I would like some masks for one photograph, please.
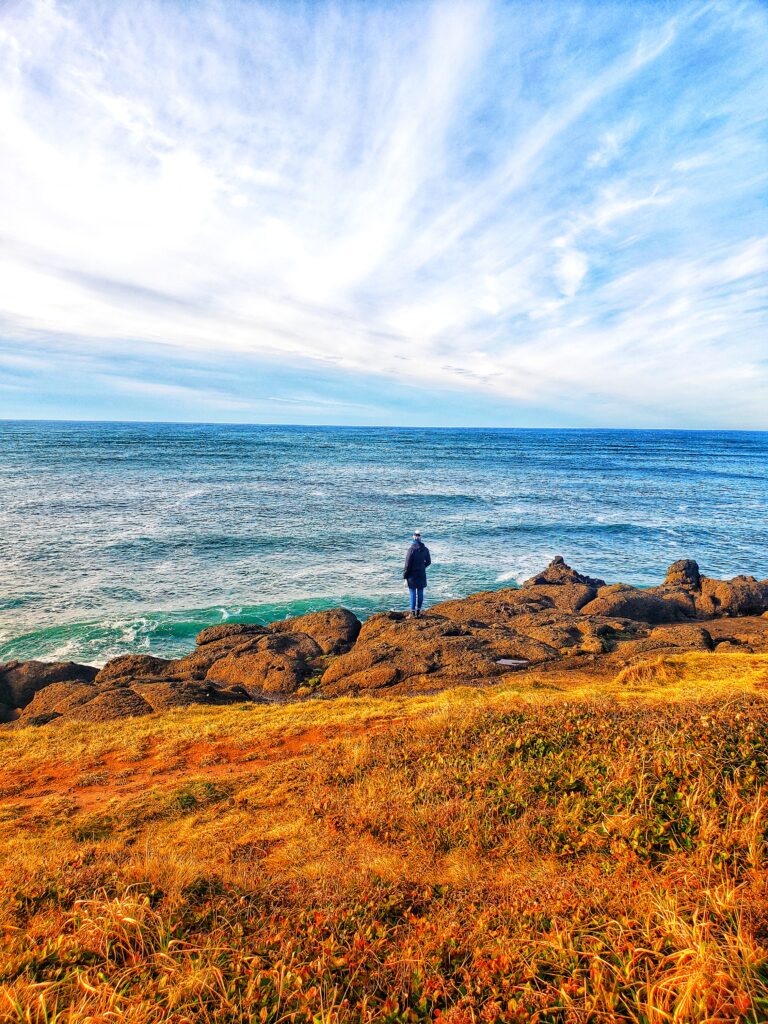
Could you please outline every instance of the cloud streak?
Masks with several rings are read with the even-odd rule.
[[[40,1],[4,7],[0,27],[0,334],[21,358],[29,346],[72,373],[95,360],[120,409],[130,414],[132,397],[154,398],[182,418],[243,416],[279,405],[351,421],[402,414],[395,388],[415,387],[440,423],[447,393],[453,422],[461,420],[461,401],[488,400],[490,421],[768,427],[765,287],[768,274],[768,132],[761,98],[768,88],[768,15],[761,3],[600,5],[451,2],[400,4],[137,3],[129,5]],[[237,370],[211,387],[188,378],[190,365],[206,370],[217,359]],[[46,401],[11,408],[31,415],[67,405],[53,385]],[[265,366],[273,393],[248,394],[255,359]],[[144,354],[131,385],[122,365],[138,345]],[[369,378],[380,382],[375,402],[355,400]]]

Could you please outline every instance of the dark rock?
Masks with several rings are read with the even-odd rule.
[[[723,639],[717,643],[714,649],[716,653],[736,653],[743,652],[745,648],[734,639]]]
[[[556,556],[545,570],[522,583],[522,588],[544,585],[554,585],[558,586],[578,584],[597,589],[606,585],[604,580],[589,577],[578,572],[567,565],[561,556]]]
[[[30,702],[38,691],[53,683],[67,681],[89,681],[94,679],[98,670],[91,666],[78,664],[71,662],[50,662],[30,661],[22,662],[14,661],[0,666],[0,702],[14,708],[23,708]]]
[[[698,563],[690,559],[683,559],[675,562],[668,567],[663,586],[671,590],[696,591],[700,589],[701,583],[701,578]]]
[[[228,623],[207,628],[196,635],[196,646],[202,646],[217,641],[230,639],[245,638],[251,636],[264,635],[267,631],[266,627],[256,624]]]

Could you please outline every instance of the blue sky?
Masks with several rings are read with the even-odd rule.
[[[310,423],[768,428],[768,61],[768,8],[763,2],[537,2],[335,3],[9,0],[0,11],[0,416]]]

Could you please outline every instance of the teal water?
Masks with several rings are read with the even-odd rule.
[[[586,573],[646,586],[659,581],[671,560],[695,556],[707,574],[729,577],[742,572],[768,578],[768,433],[734,432],[531,430],[430,430],[106,423],[0,422],[0,661],[16,658],[71,658],[97,664],[126,651],[174,655],[188,650],[198,629],[223,621],[264,621],[342,603],[360,615],[405,605],[401,565],[412,530],[420,527],[433,555],[429,601],[519,583],[558,554]]]

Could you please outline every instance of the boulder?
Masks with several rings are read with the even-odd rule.
[[[768,610],[768,580],[758,581],[752,576],[736,576],[731,581],[721,581],[705,577],[701,577],[701,593],[697,597],[696,602],[699,613],[705,616],[717,617],[726,615],[731,616],[759,615]]]
[[[88,722],[101,722],[149,714],[153,711],[151,705],[132,689],[127,687],[115,687],[98,692],[94,698],[87,702],[68,709],[67,717]]]
[[[36,693],[32,701],[24,708],[19,717],[19,723],[36,725],[45,724],[53,719],[65,716],[73,709],[91,701],[99,692],[93,683],[71,682],[59,682],[50,684]]]
[[[270,636],[266,630],[261,630],[257,633],[235,634],[216,640],[209,641],[198,647],[190,654],[169,663],[163,674],[163,678],[185,680],[204,680],[210,669],[216,662],[236,650],[246,650],[255,649],[261,640]]]
[[[673,591],[679,590],[686,591],[699,591],[701,584],[701,578],[698,564],[695,560],[683,559],[677,561],[670,565],[666,573],[663,587]]]
[[[678,621],[685,617],[679,607],[672,602],[666,601],[656,594],[623,584],[617,584],[600,588],[595,599],[582,607],[580,611],[582,615],[595,616],[621,617],[654,624]]]
[[[536,597],[541,599],[547,605],[552,608],[567,612],[577,612],[585,605],[594,599],[597,593],[597,588],[585,584],[575,583],[565,583],[560,585],[550,584],[533,585],[524,589],[526,598]]]
[[[605,581],[584,575],[571,568],[560,555],[553,557],[553,559],[544,571],[527,580],[522,584],[522,588],[526,588],[543,585],[566,586],[577,584],[590,587],[595,590],[605,586]]]
[[[277,651],[267,649],[259,651],[234,652],[219,660],[209,670],[207,678],[215,683],[241,686],[249,696],[256,697],[266,694],[285,696],[292,694],[302,685],[310,670],[305,660]]]
[[[92,681],[96,676],[98,670],[91,666],[67,662],[14,661],[0,666],[0,702],[12,708],[23,708],[30,702],[38,691],[53,683],[68,681]]]
[[[553,610],[520,616],[514,622],[514,633],[548,645],[551,656],[566,650],[577,649],[584,653],[598,653],[607,649],[617,640],[634,631],[636,627],[630,620],[596,616],[588,618],[578,613],[563,613]],[[532,660],[547,660],[540,658]]]
[[[732,653],[749,652],[749,648],[745,648],[734,639],[723,639],[716,644],[714,648],[716,653]]]
[[[19,717],[19,725],[42,725],[57,719],[73,719],[93,721],[104,721],[114,718],[123,718],[197,704],[222,705],[251,700],[243,688],[224,689],[208,683],[169,681],[137,683],[130,687],[121,685],[100,688],[97,684],[72,682],[51,684],[38,692]]]
[[[286,696],[295,692],[312,672],[313,662],[323,654],[320,645],[306,633],[298,632],[270,633],[250,637],[246,641],[215,660],[206,673],[206,679],[219,684],[241,686],[253,699],[266,694]]]
[[[119,681],[129,681],[162,677],[172,662],[166,659],[159,658],[149,655],[129,655],[120,656],[109,661],[100,669],[95,678],[98,685],[113,684]]]
[[[360,632],[361,624],[357,617],[346,608],[334,608],[272,623],[269,628],[272,632],[299,632],[307,635],[315,641],[324,655],[335,655],[347,652],[355,642]]]
[[[712,636],[707,629],[696,625],[684,623],[679,624],[659,626],[651,630],[648,640],[657,646],[668,646],[682,649],[706,651],[712,650],[713,646]]]

